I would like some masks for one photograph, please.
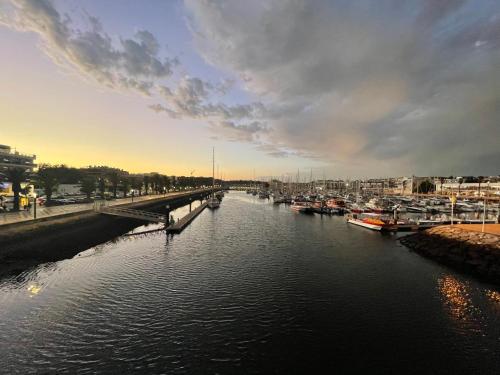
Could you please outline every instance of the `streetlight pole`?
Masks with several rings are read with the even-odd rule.
[[[453,225],[454,210],[454,206],[456,202],[456,200],[457,200],[455,195],[453,195],[450,197],[451,205],[451,225]]]

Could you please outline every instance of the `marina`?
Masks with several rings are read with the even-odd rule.
[[[500,0],[351,1],[341,0],[196,1],[0,0],[0,48],[2,52],[0,124],[0,374],[133,374],[206,375],[303,374],[500,375],[500,49]]]
[[[500,199],[493,197],[488,199],[472,198],[465,197],[461,199],[453,195],[442,197],[419,194],[411,195],[385,195],[372,193],[365,195],[359,193],[355,194],[321,188],[311,190],[297,191],[292,185],[282,190],[269,191],[264,188],[247,189],[246,193],[257,196],[261,199],[269,199],[272,204],[289,206],[291,210],[300,213],[327,215],[340,215],[345,217],[348,223],[376,231],[414,231],[426,229],[440,225],[461,224],[494,224],[499,222],[500,214],[499,204]]]
[[[168,237],[160,224],[142,225],[130,230],[129,234],[87,249],[70,259],[40,265],[17,276],[0,280],[2,357],[5,373],[90,373],[94,368],[106,373],[161,370],[171,373],[304,373],[317,366],[345,373],[362,371],[389,363],[394,372],[420,374],[431,366],[438,373],[470,373],[495,374],[500,358],[498,314],[500,290],[495,286],[426,259],[400,245],[398,234],[386,236],[348,224],[341,215],[299,215],[284,205],[277,205],[244,193],[232,191],[225,196],[220,210],[205,210],[178,236]],[[363,360],[351,354],[363,343]],[[398,348],[396,357],[388,348]]]

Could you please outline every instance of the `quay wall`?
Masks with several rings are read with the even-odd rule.
[[[492,233],[482,233],[478,231],[466,229],[468,225],[458,226],[448,226],[440,226],[422,231],[415,234],[404,237],[400,239],[401,243],[412,250],[424,256],[462,271],[473,274],[491,282],[500,284],[500,235]]]
[[[18,273],[30,267],[41,263],[57,261],[70,258],[82,251],[115,238],[126,233],[134,228],[146,224],[142,221],[123,217],[104,215],[94,211],[88,210],[82,212],[74,213],[36,220],[0,226],[0,277]],[[193,201],[201,199],[207,192],[195,192],[191,194],[180,196],[166,197],[117,206],[138,209],[165,214],[165,205],[169,205],[171,210],[189,204],[189,197]]]

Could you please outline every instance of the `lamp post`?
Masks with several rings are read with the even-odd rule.
[[[33,203],[33,211],[34,219],[38,218],[37,217],[36,207],[37,205],[37,199],[36,194],[34,194]]]
[[[449,198],[451,202],[451,225],[453,225],[454,208],[455,202],[456,204],[457,199],[455,195],[453,195]]]
[[[166,205],[165,207],[166,211],[166,216],[165,214],[166,220],[166,225],[168,226],[170,222],[170,205]]]

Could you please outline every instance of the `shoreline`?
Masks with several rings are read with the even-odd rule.
[[[429,229],[403,237],[399,240],[401,244],[421,255],[428,258],[451,267],[455,269],[480,278],[486,281],[500,285],[500,236],[496,234],[497,227],[490,233],[483,233],[479,231],[474,227],[467,228],[467,225],[446,225]]]
[[[71,258],[83,251],[92,247],[109,241],[124,234],[146,222],[136,219],[104,215],[91,210],[35,220],[0,226],[0,278],[16,275],[30,268],[46,262],[54,262]],[[165,204],[169,204],[172,210],[184,206],[206,194],[205,192],[196,192],[188,195],[162,198],[154,200],[131,203],[124,205],[129,208],[135,208],[160,213],[165,213]]]

